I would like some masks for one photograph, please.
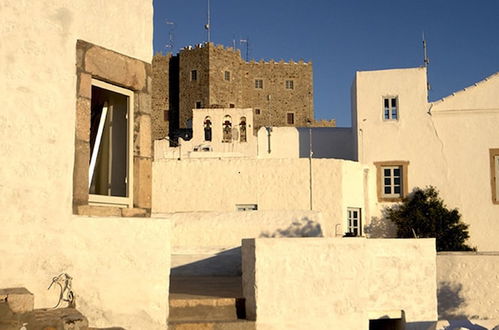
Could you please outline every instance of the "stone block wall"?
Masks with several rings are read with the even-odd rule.
[[[244,61],[241,58],[239,50],[235,50],[231,48],[226,49],[222,46],[208,46],[209,52],[209,59],[210,73],[209,106],[214,105],[219,105],[223,108],[229,108],[231,104],[236,108],[242,108],[244,103],[243,86],[245,78],[242,70]],[[228,80],[225,79],[225,72],[228,72],[230,76]]]
[[[170,97],[169,92],[169,66],[171,57],[171,53],[164,56],[160,54],[156,54],[153,58],[152,63],[152,93],[151,97],[152,107],[151,113],[152,131],[152,136],[153,140],[157,140],[169,135],[169,120],[170,112],[169,101]]]
[[[178,63],[171,62],[168,70],[166,62],[173,57],[169,55],[156,55],[153,60],[153,75],[155,80],[159,80],[157,92],[158,96],[153,95],[153,136],[157,140],[164,132],[165,123],[161,114],[170,101],[170,121],[174,121],[172,127],[186,128],[188,120],[192,117],[192,109],[196,107],[196,102],[201,102],[201,108],[228,108],[232,107],[260,109],[255,114],[254,129],[264,126],[306,126],[309,119],[315,124],[329,126],[334,125],[334,122],[313,122],[314,115],[313,108],[313,83],[312,64],[303,62],[245,61],[241,58],[240,51],[208,43],[182,49],[178,55]],[[293,113],[294,119],[294,124],[287,124],[287,113]],[[263,79],[263,88],[255,88],[255,79]],[[172,100],[178,97],[178,110],[172,108]],[[197,71],[197,80],[192,82],[191,75],[192,69]],[[286,88],[286,80],[293,80],[293,89]],[[173,80],[172,74],[178,75],[178,81]],[[225,72],[229,73],[231,79],[226,79]],[[170,85],[168,90],[167,83],[168,79]]]
[[[273,62],[261,62],[250,62],[243,65],[244,82],[243,87],[243,107],[251,107],[255,109],[260,109],[260,114],[255,113],[255,118],[254,125],[256,129],[263,126],[307,126],[307,120],[313,120],[313,95],[312,64],[301,61],[299,63],[293,62]],[[293,113],[294,117],[294,124],[287,124],[287,113]],[[255,80],[260,78],[263,82],[263,89],[255,88]],[[293,89],[286,89],[286,83],[287,79],[293,81]]]
[[[187,128],[188,120],[192,118],[192,109],[196,107],[196,102],[201,102],[201,108],[209,106],[210,100],[210,82],[209,47],[195,47],[190,49],[183,49],[179,54],[179,122],[178,124],[180,128]],[[194,70],[198,71],[196,80],[191,80],[191,72]]]

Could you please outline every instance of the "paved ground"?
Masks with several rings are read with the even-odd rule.
[[[170,277],[170,299],[188,299],[221,298],[242,298],[242,288],[241,277],[177,277]]]

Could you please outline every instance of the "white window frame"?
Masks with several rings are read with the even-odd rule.
[[[263,89],[264,84],[263,79],[255,79],[255,89]]]
[[[381,166],[382,198],[399,198],[403,197],[403,175],[404,175],[402,166]],[[384,189],[389,187],[391,192],[387,194]],[[395,170],[399,170],[399,174],[397,177],[395,174]],[[395,189],[398,187],[399,192],[395,194]],[[388,176],[385,174],[385,170],[390,172]],[[395,182],[398,177],[399,184],[396,184]],[[387,179],[391,181],[387,185],[386,181]]]
[[[127,122],[128,127],[127,128],[128,135],[127,148],[127,197],[109,196],[103,195],[89,194],[89,205],[101,205],[125,207],[133,208],[133,142],[134,112],[134,92],[131,90],[116,86],[96,79],[92,79],[91,85],[120,94],[128,97]],[[90,179],[90,173],[93,169],[89,165],[89,181]]]
[[[289,90],[294,90],[294,80],[286,80],[285,83],[285,88]]]
[[[354,236],[359,237],[357,236],[362,236],[362,217],[361,208],[349,207],[347,209],[347,233],[352,233]],[[357,221],[357,225],[353,224],[356,219]],[[357,216],[355,219],[354,215],[356,211]],[[357,230],[357,234],[354,234],[356,228]]]
[[[399,100],[398,96],[384,96],[382,102],[382,117],[384,121],[398,121],[400,118],[400,110],[399,112],[400,107]],[[388,108],[386,108],[385,103],[388,99]],[[393,100],[395,100],[396,105],[393,108]],[[388,119],[386,116],[386,111],[388,111]],[[395,117],[394,115],[395,112]]]

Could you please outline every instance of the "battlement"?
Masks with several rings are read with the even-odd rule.
[[[240,50],[236,48],[236,49],[232,47],[227,47],[221,44],[215,45],[214,43],[210,42],[206,42],[204,43],[200,43],[193,46],[191,45],[181,48],[180,52],[187,51],[206,49],[213,49],[226,52],[229,52],[239,56],[240,58]]]
[[[307,66],[312,65],[312,62],[310,61],[307,62],[302,59],[295,61],[292,59],[288,61],[281,59],[278,61],[271,59],[266,61],[262,59],[258,60],[257,61],[253,59],[249,61],[245,61],[245,60],[241,58],[241,50],[233,47],[227,46],[220,44],[215,45],[213,42],[208,43],[207,42],[203,43],[197,44],[193,46],[191,45],[182,48],[179,52],[188,51],[206,49],[211,48],[220,51],[231,53],[240,57],[243,62],[250,64],[273,65],[303,65]]]
[[[267,65],[312,65],[312,62],[306,62],[302,60],[302,59],[297,62],[292,59],[288,61],[287,62],[282,59],[278,61],[276,61],[273,59],[266,61],[262,59],[258,60],[259,61],[252,60],[246,63],[256,65],[256,64]]]
[[[335,119],[329,120],[322,119],[320,120],[313,120],[310,126],[313,127],[336,127],[336,121]]]

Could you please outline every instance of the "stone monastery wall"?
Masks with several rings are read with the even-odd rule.
[[[311,62],[257,61],[246,62],[241,58],[240,51],[210,43],[182,49],[178,55],[178,123],[173,124],[181,128],[186,128],[190,125],[189,121],[192,117],[192,108],[253,108],[255,115],[255,128],[263,126],[307,126],[307,120],[313,120],[313,93],[312,66]],[[171,104],[153,102],[153,114],[154,119],[153,128],[153,138],[158,140],[168,124],[163,119],[162,114],[165,110],[169,110],[170,121],[175,120],[173,112],[177,111],[176,106]],[[154,78],[163,80],[156,85],[164,86],[169,78],[172,83],[172,72],[166,74],[164,60],[172,55],[159,55],[154,56],[153,65]],[[173,95],[164,96],[164,93],[171,94],[173,89],[168,90],[164,88],[155,90],[158,96],[153,95],[153,99],[172,99]],[[170,64],[170,72],[174,68]]]

